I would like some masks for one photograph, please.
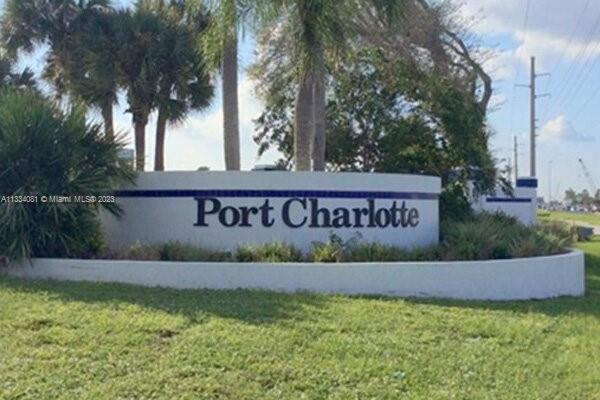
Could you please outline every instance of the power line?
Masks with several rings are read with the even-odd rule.
[[[587,0],[577,17],[576,22],[572,30],[566,43],[563,47],[558,58],[559,61],[563,59],[572,42],[575,37],[576,32],[578,32],[581,24],[582,19],[589,6],[591,0]],[[550,77],[547,82],[545,89],[547,91],[551,85],[552,77],[558,67],[558,62],[555,64],[550,72]],[[544,118],[548,112],[548,107],[546,107],[543,112]]]
[[[559,108],[566,104],[578,93],[586,79],[591,73],[594,69],[598,63],[599,59],[597,55],[595,58],[589,58],[585,63],[581,70],[579,75],[575,77],[575,80],[570,88],[565,94],[563,98],[559,100],[556,107]],[[590,55],[596,53],[600,48],[600,41],[598,41],[592,50]]]
[[[549,104],[544,113],[544,118],[559,106],[562,106],[563,102],[567,95],[571,93],[573,88],[579,80],[580,77],[584,69],[588,66],[591,61],[591,57],[598,47],[600,43],[596,41],[594,49],[590,52],[588,52],[589,47],[591,44],[591,39],[596,31],[600,28],[600,16],[599,14],[594,23],[586,36],[585,45],[579,49],[576,55],[570,63],[564,79],[560,82],[559,87],[555,88],[556,94],[554,103]],[[576,69],[575,64],[584,57],[583,65],[578,74],[572,73]],[[567,85],[573,80],[574,85]]]
[[[517,93],[515,84],[513,87],[512,99],[511,104],[511,111],[509,117],[509,125],[510,133],[513,133],[514,121],[514,116],[516,97]],[[523,38],[522,47],[525,43],[527,38],[527,32],[529,15],[530,5],[530,0],[527,0],[525,10],[523,25],[522,29],[524,33]],[[520,78],[520,62],[517,58],[516,63],[515,82],[518,82]]]
[[[565,55],[567,50],[570,46],[580,25],[582,18],[590,3],[590,0],[587,0],[579,15],[578,16],[574,29],[572,30],[570,35],[565,46],[563,46],[559,59],[562,59]],[[555,71],[558,65],[555,65],[551,71],[550,73],[556,72]]]

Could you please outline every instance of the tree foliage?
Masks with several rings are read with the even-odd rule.
[[[197,41],[207,22],[205,13],[187,11],[183,1],[169,0],[143,0],[136,3],[133,9],[114,10],[109,0],[8,0],[5,5],[2,27],[3,44],[10,56],[16,57],[19,51],[31,52],[42,45],[48,46],[45,59],[43,76],[52,86],[57,96],[65,96],[101,111],[107,137],[113,137],[113,107],[117,100],[119,91],[125,92],[134,126],[138,169],[143,169],[145,164],[145,129],[150,114],[161,107],[164,121],[175,122],[182,121],[190,110],[205,108],[212,97],[212,87],[203,56],[197,49]],[[162,149],[158,158],[163,159]]]
[[[488,147],[489,132],[485,124],[485,116],[474,99],[467,96],[450,82],[435,76],[423,74],[395,61],[388,60],[379,51],[360,51],[349,61],[341,64],[331,72],[330,89],[327,104],[327,160],[332,170],[370,171],[427,173],[449,178],[459,168],[468,166],[481,168],[486,176],[492,178],[495,168]],[[255,139],[259,146],[259,155],[273,146],[284,154],[283,164],[289,164],[292,155],[290,151],[293,140],[293,124],[292,89],[289,81],[282,80],[273,83],[278,87],[267,98],[267,108],[256,122],[257,132]]]
[[[53,102],[32,91],[17,91],[4,89],[0,94],[0,195],[9,197],[0,203],[0,253],[15,258],[33,256],[82,256],[95,249],[101,240],[98,212],[100,206],[118,215],[119,209],[114,203],[68,203],[42,202],[41,196],[64,195],[96,196],[107,193],[123,181],[132,181],[133,175],[129,168],[118,159],[118,151],[124,147],[121,139],[110,140],[103,135],[100,126],[86,122],[85,109],[76,105],[65,112]],[[38,202],[27,202],[11,201],[10,196],[37,196]]]
[[[14,72],[14,62],[11,58],[7,57],[0,53],[0,88],[28,89],[37,91],[37,83],[33,72],[28,68],[23,69],[21,72]]]

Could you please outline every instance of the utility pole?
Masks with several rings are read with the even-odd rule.
[[[548,203],[551,204],[552,198],[552,190],[551,192],[552,184],[552,161],[549,161],[548,170]]]
[[[535,147],[536,143],[535,131],[536,129],[535,106],[536,93],[535,86],[536,79],[535,70],[535,57],[531,57],[530,74],[530,140],[530,175],[535,178],[536,174],[536,151]]]
[[[515,183],[519,176],[518,173],[518,144],[517,137],[515,134],[514,139],[514,165],[515,181]]]
[[[532,56],[530,60],[530,82],[528,85],[520,84],[515,85],[521,87],[526,87],[530,89],[530,176],[535,178],[536,174],[536,106],[535,101],[537,98],[551,96],[548,94],[536,94],[536,78],[549,75],[548,73],[536,74],[535,69],[535,57]]]

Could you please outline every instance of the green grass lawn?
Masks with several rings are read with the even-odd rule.
[[[159,399],[322,399],[600,399],[600,237],[579,246],[587,252],[587,293],[585,297],[523,302],[479,302],[351,297],[307,294],[288,295],[254,291],[178,291],[105,284],[30,282],[0,278],[0,399]]]
[[[600,226],[600,213],[583,213],[561,212],[554,211],[550,212],[543,212],[539,214],[541,219],[551,219],[567,221],[572,222],[581,222],[586,223],[591,225]]]

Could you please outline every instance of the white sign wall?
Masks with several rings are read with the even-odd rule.
[[[104,223],[110,248],[126,247],[138,241],[145,243],[161,243],[175,240],[214,249],[234,249],[242,244],[267,242],[278,240],[292,244],[303,250],[308,250],[314,241],[326,241],[332,232],[346,240],[358,236],[368,242],[377,242],[406,247],[424,246],[437,243],[439,232],[438,200],[441,187],[440,178],[428,176],[393,174],[354,173],[290,172],[275,171],[247,172],[174,172],[140,172],[135,186],[124,188],[118,192],[119,202],[126,214],[120,219],[104,215]]]

